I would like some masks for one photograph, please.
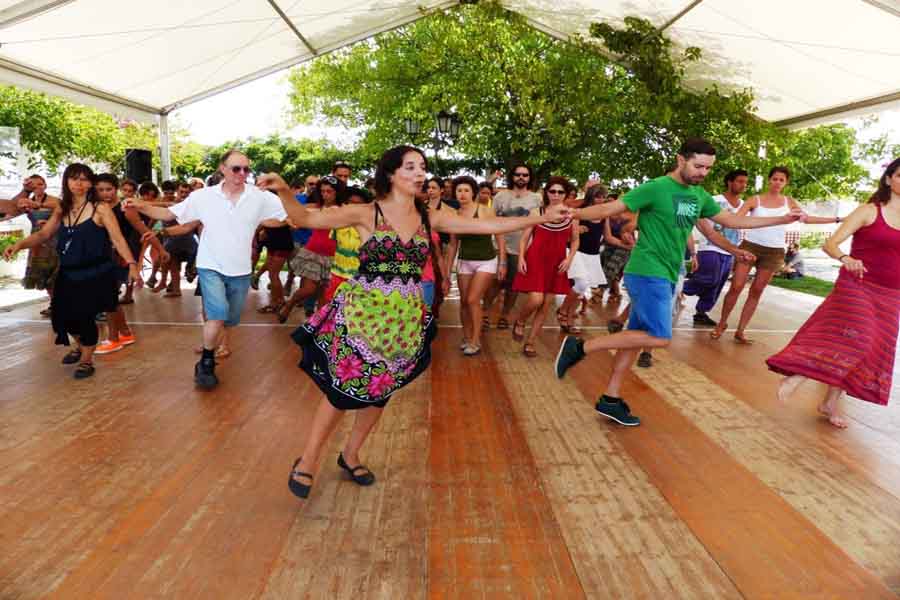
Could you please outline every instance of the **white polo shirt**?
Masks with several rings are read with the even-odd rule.
[[[253,235],[262,221],[269,219],[285,220],[287,215],[279,198],[271,192],[247,185],[236,204],[227,198],[220,185],[199,189],[190,194],[184,201],[168,208],[181,224],[199,220],[204,225],[198,248],[196,264],[198,268],[213,270],[227,276],[243,276],[252,273],[251,256]]]

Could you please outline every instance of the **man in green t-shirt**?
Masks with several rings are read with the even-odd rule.
[[[663,348],[669,345],[672,334],[672,300],[681,264],[684,258],[688,237],[698,219],[707,218],[726,227],[746,229],[763,227],[793,222],[806,216],[796,209],[784,217],[743,217],[721,210],[709,193],[699,186],[715,163],[715,150],[709,142],[696,138],[686,140],[678,151],[676,168],[664,176],[649,181],[634,189],[619,200],[574,211],[578,220],[598,220],[627,211],[638,212],[639,237],[625,270],[624,281],[631,300],[631,310],[627,330],[611,335],[583,340],[570,336],[563,341],[555,363],[556,374],[560,378],[587,354],[602,350],[617,350],[612,373],[605,392],[595,406],[599,413],[623,425],[635,426],[641,423],[620,396],[622,382],[641,348]]]

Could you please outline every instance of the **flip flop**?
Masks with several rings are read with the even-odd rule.
[[[532,358],[537,356],[537,352],[533,344],[529,343],[525,343],[523,347],[523,354],[527,357]]]

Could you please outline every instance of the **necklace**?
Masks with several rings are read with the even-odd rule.
[[[64,240],[61,252],[64,256],[70,248],[76,227],[80,224],[79,221],[88,203],[86,200],[82,205],[74,220],[71,218],[71,210],[68,215],[69,224],[64,226]]]

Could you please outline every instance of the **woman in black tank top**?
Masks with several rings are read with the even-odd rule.
[[[60,270],[51,303],[52,324],[57,344],[69,345],[69,335],[76,340],[76,348],[64,357],[63,364],[81,363],[73,375],[79,380],[94,374],[92,358],[98,339],[98,333],[95,320],[98,313],[116,311],[118,291],[112,253],[113,245],[129,265],[129,278],[140,283],[137,264],[120,230],[115,216],[109,206],[97,202],[93,188],[95,177],[91,169],[84,164],[73,164],[66,168],[63,177],[63,192],[60,206],[56,208],[44,228],[7,249],[4,255],[8,260],[20,250],[41,244],[58,232],[57,247],[60,258]]]

